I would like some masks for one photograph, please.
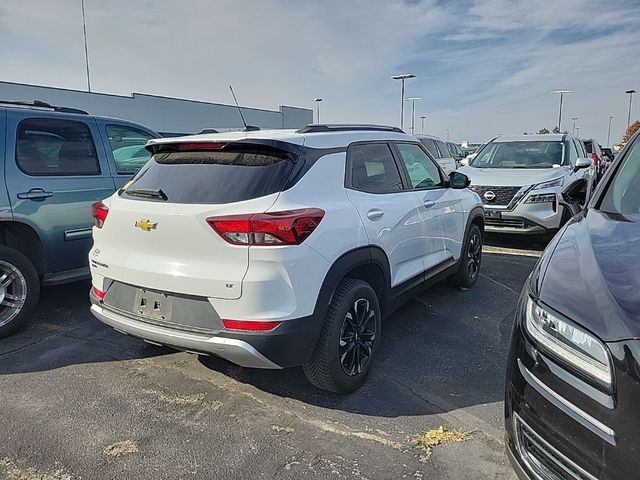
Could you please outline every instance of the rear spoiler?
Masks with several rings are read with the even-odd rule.
[[[235,151],[240,150],[244,147],[265,147],[265,149],[273,149],[288,153],[293,161],[296,162],[302,151],[303,147],[302,145],[277,140],[261,139],[244,139],[229,141],[193,140],[189,141],[189,137],[184,137],[182,141],[156,143],[152,139],[146,144],[145,148],[153,154],[169,152],[190,151],[216,151],[232,149]]]

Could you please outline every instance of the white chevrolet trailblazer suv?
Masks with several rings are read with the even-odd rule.
[[[364,382],[380,343],[381,320],[420,289],[447,277],[453,285],[472,287],[479,275],[484,220],[481,199],[469,189],[467,176],[454,172],[447,178],[421,144],[397,128],[360,125],[311,125],[300,130],[250,131],[151,140],[147,146],[154,156],[131,181],[111,197],[94,205],[94,245],[89,255],[92,276],[91,311],[100,320],[119,331],[155,343],[200,354],[215,355],[245,367],[278,368],[302,365],[309,380],[318,387],[337,392],[352,392]]]

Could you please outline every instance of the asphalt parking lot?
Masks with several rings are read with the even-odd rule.
[[[356,478],[361,479],[515,479],[504,453],[502,422],[504,370],[515,301],[544,243],[490,238],[478,284],[465,292],[440,283],[404,306],[384,323],[380,354],[367,384],[352,396],[338,396],[311,388],[300,369],[277,371],[245,370],[216,358],[204,358],[160,348],[120,334],[96,321],[87,310],[89,282],[45,289],[39,310],[28,328],[0,342],[0,477],[15,480],[114,479]],[[471,433],[467,441],[436,446],[429,456],[414,444],[415,437],[440,426]]]

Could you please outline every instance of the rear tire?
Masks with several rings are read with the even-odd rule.
[[[479,227],[475,224],[471,224],[464,243],[457,272],[448,278],[449,285],[465,288],[470,288],[475,284],[480,274],[480,270],[482,255],[482,233]]]
[[[40,294],[40,284],[38,274],[35,268],[28,258],[18,251],[10,247],[0,246],[0,338],[8,336],[23,326],[36,308]]]
[[[328,307],[321,334],[311,359],[303,368],[306,377],[316,387],[338,393],[347,393],[357,390],[365,381],[374,359],[379,345],[381,322],[381,313],[378,298],[372,287],[365,281],[345,278],[338,286]]]

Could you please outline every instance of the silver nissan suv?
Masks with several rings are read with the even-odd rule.
[[[471,189],[481,197],[485,210],[486,231],[521,234],[534,234],[555,233],[570,216],[558,202],[562,188],[578,178],[586,177],[592,184],[595,173],[592,160],[586,154],[583,143],[577,138],[564,134],[542,134],[498,137],[486,144],[471,162],[458,170],[471,178]]]

